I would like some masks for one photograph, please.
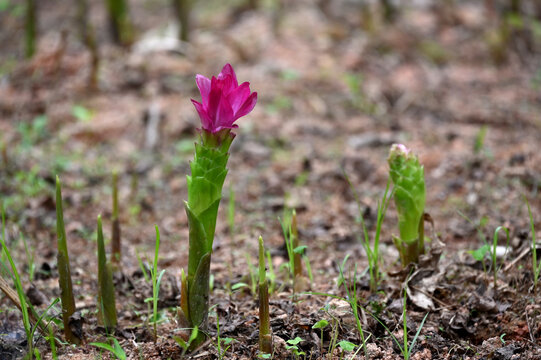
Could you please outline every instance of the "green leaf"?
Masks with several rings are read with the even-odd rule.
[[[471,254],[476,261],[482,261],[487,253],[490,251],[490,245],[488,244],[483,245],[483,246],[476,250],[474,250],[466,251],[470,254]]]
[[[344,351],[351,352],[358,346],[348,341],[343,340],[338,343],[338,346],[344,350]]]
[[[293,339],[287,340],[287,343],[291,345],[296,345],[303,341],[303,339],[297,336],[295,339]]]
[[[199,331],[197,326],[193,328],[188,342],[188,345],[196,339],[198,335]]]
[[[78,105],[74,105],[72,108],[72,115],[78,120],[82,122],[88,122],[92,119],[93,115],[92,111],[82,106]]]
[[[113,346],[110,345],[105,343],[90,343],[90,345],[100,348],[104,349],[110,352],[119,360],[126,360],[127,357],[125,352],[120,345],[118,341],[114,338],[112,338],[113,344]]]
[[[177,336],[173,336],[174,341],[184,350],[187,350],[188,346],[188,345],[181,337]]]
[[[203,256],[211,251],[207,246],[207,235],[202,223],[199,219],[193,212],[187,203],[185,203],[185,208],[188,219],[189,233],[189,252],[188,271],[189,283],[191,283],[198,266]]]
[[[300,255],[304,254],[304,252],[307,247],[306,245],[303,245],[299,246],[294,249],[293,248],[293,252],[297,254],[302,254]]]
[[[199,265],[194,275],[193,281],[189,285],[188,289],[189,293],[189,304],[190,318],[194,326],[200,326],[205,323],[208,315],[209,282],[210,268],[211,254],[207,253],[202,257]]]
[[[245,283],[241,282],[234,284],[231,288],[232,290],[236,290],[242,288],[249,288],[249,285]]]
[[[312,327],[312,329],[322,329],[329,325],[329,322],[327,320],[323,319],[315,323]]]
[[[229,337],[228,337],[221,339],[221,340],[224,345],[227,345],[231,343],[231,341],[232,343],[234,339]]]

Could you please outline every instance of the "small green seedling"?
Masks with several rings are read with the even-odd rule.
[[[296,211],[294,210],[289,213],[288,210],[285,210],[283,220],[279,219],[282,229],[289,260],[287,265],[288,269],[288,276],[292,279],[293,285],[294,295],[298,292],[304,290],[306,287],[306,280],[303,276],[303,269],[302,262],[304,261],[311,282],[313,279],[310,263],[305,253],[307,246],[300,246],[298,232]]]
[[[353,352],[357,346],[355,344],[345,340],[342,340],[337,344],[338,346],[342,351],[343,352]]]
[[[160,234],[157,224],[155,227],[156,235],[155,250],[153,266],[151,270],[152,287],[153,291],[153,297],[145,299],[145,302],[152,302],[153,310],[153,321],[154,341],[157,342],[157,332],[158,314],[158,310],[159,290],[162,277],[165,273],[165,269],[158,274],[158,270],[157,268],[158,262],[158,258],[160,242]]]
[[[329,325],[329,323],[327,320],[323,319],[321,319],[312,326],[312,329],[320,329],[320,347],[322,350],[323,346],[323,329]]]
[[[501,264],[498,268],[497,263],[497,255],[498,237],[498,233],[502,230],[504,230],[506,234],[506,251],[509,245],[510,234],[509,233],[509,229],[500,226],[495,229],[493,236],[493,241],[492,245],[486,242],[484,235],[482,237],[486,243],[476,250],[468,251],[476,261],[481,261],[486,275],[487,271],[484,262],[485,257],[487,253],[490,254],[492,262],[494,289],[495,291],[497,288],[497,276],[498,272],[503,264]]]
[[[87,123],[91,121],[94,116],[93,112],[87,108],[83,106],[79,105],[73,105],[71,111],[72,115],[80,122],[83,123]]]
[[[34,248],[30,249],[27,242],[26,238],[21,234],[20,236],[23,241],[26,256],[28,264],[28,278],[29,282],[33,282],[36,266],[35,267],[34,256],[35,250]]]
[[[2,250],[7,258],[11,267],[11,273],[18,297],[18,303],[13,299],[14,301],[21,311],[23,319],[23,325],[27,338],[28,352],[25,358],[32,359],[32,354],[39,355],[39,354],[34,347],[34,334],[38,327],[44,333],[47,326],[41,322],[49,310],[51,308],[60,300],[57,298],[49,305],[42,315],[38,317],[36,312],[32,304],[28,302],[25,294],[19,274],[10,252],[5,242],[5,216],[3,204],[0,204],[0,209],[2,220],[2,231],[0,239]],[[7,296],[11,298],[13,296]]]
[[[488,129],[486,125],[483,125],[479,130],[475,137],[474,148],[473,146],[474,154],[478,155],[483,149],[487,132]]]
[[[371,313],[369,314],[381,325],[382,325],[389,334],[400,350],[404,359],[405,360],[409,360],[412,354],[412,350],[414,347],[420,333],[429,314],[428,312],[424,317],[410,345],[408,347],[408,340],[407,317],[407,307],[406,309],[407,301],[407,296],[406,289],[404,289],[403,302],[403,311],[402,315],[403,323],[403,347],[398,340],[389,329],[378,317]]]
[[[234,339],[229,337],[223,338],[221,337],[220,328],[219,318],[218,314],[216,314],[217,322],[217,339],[216,346],[218,354],[218,359],[220,360],[224,359],[224,356],[227,351],[231,346],[234,340]]]
[[[112,337],[110,339],[113,343],[112,347],[111,345],[106,343],[96,342],[90,343],[90,345],[109,351],[117,360],[126,360],[127,356],[124,350],[120,345],[117,339]]]
[[[198,328],[196,327],[194,328],[193,328],[190,334],[188,341],[186,341],[180,337],[178,336],[173,336],[173,338],[178,345],[183,349],[181,356],[181,357],[185,355],[186,352],[189,348],[193,341],[197,338],[198,334]]]
[[[300,351],[297,345],[304,340],[298,336],[294,339],[287,340],[287,341],[285,346],[286,350],[291,350],[291,351],[295,357],[296,360],[300,359],[301,354],[302,356],[306,355],[306,353],[302,351]]]
[[[390,178],[388,181],[382,199],[377,205],[377,219],[375,232],[373,246],[370,245],[369,233],[364,220],[361,207],[361,202],[359,197],[348,177],[344,171],[344,175],[350,186],[357,202],[359,215],[358,220],[361,224],[364,237],[359,237],[367,256],[369,268],[370,280],[370,290],[373,292],[377,291],[381,276],[379,269],[379,241],[381,233],[382,224],[386,214],[390,200],[394,193],[389,193],[390,183]]]
[[[362,327],[360,311],[363,309],[360,306],[356,287],[357,271],[357,266],[355,265],[353,273],[349,278],[352,280],[348,281],[344,275],[344,269],[350,255],[348,253],[345,257],[339,269],[339,276],[337,282],[337,286],[339,289],[342,285],[346,292],[346,297],[341,297],[333,294],[316,292],[309,292],[306,294],[325,296],[345,301],[349,304],[356,321],[356,325],[361,342],[360,348],[361,346],[365,353],[365,359],[367,356],[366,343],[370,336],[366,337]]]

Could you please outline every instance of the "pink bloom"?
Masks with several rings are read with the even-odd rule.
[[[406,147],[405,145],[401,144],[393,144],[391,148],[391,152],[395,152],[398,154],[400,154],[406,157],[408,156],[411,150]]]
[[[244,82],[239,87],[234,70],[230,64],[226,64],[218,76],[209,79],[202,75],[196,75],[196,83],[201,94],[202,102],[191,100],[195,107],[200,117],[203,129],[213,133],[215,133],[223,129],[230,129],[238,127],[234,122],[241,117],[246,115],[252,111],[257,101],[257,92],[250,93],[249,82]]]

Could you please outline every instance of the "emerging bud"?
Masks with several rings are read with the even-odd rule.
[[[402,259],[405,265],[410,262],[417,261],[419,253],[424,253],[424,247],[423,240],[419,233],[419,229],[422,225],[425,203],[425,191],[424,168],[419,162],[418,158],[405,146],[401,144],[394,144],[391,148],[388,160],[390,171],[390,176],[394,185],[394,199],[398,214],[400,237],[397,245],[402,256],[403,252],[400,246],[412,247],[415,243],[415,247],[418,247],[418,251],[408,250],[411,255]]]

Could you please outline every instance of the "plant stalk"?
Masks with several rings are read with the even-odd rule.
[[[61,183],[58,175],[56,178],[56,203],[57,225],[57,245],[58,249],[57,260],[59,276],[59,284],[61,291],[62,317],[64,328],[64,334],[67,341],[74,344],[78,344],[82,341],[72,332],[70,325],[70,317],[74,314],[76,310],[74,298],[69,259],[66,234],[64,225],[61,188]]]
[[[115,295],[111,264],[107,263],[102,227],[101,214],[97,219],[98,225],[98,232],[97,236],[98,250],[98,310],[100,315],[99,318],[108,332],[114,331],[117,325],[117,319]]]
[[[263,240],[261,236],[259,238],[259,323],[259,349],[261,353],[272,354],[272,338],[270,324],[269,301],[268,283],[266,277],[265,254]]]

